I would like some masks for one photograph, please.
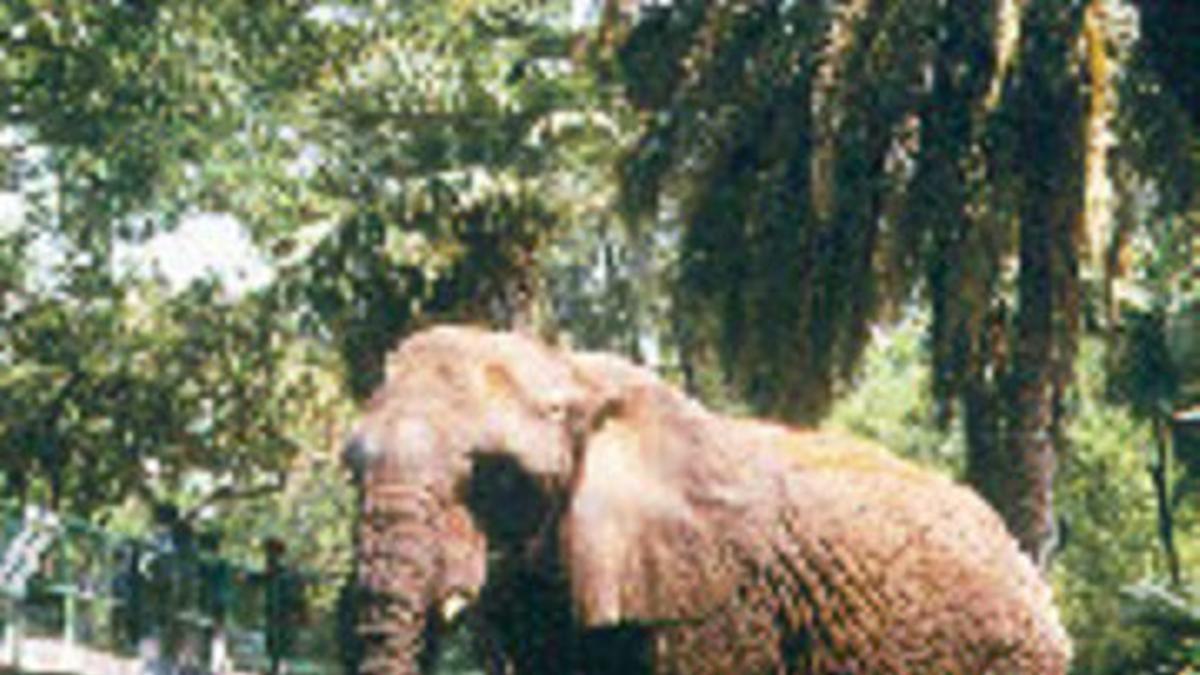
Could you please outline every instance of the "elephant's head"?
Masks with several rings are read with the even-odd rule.
[[[363,494],[359,532],[359,582],[364,595],[358,627],[364,653],[360,672],[416,672],[426,664],[446,615],[474,600],[496,569],[538,564],[537,559],[552,558],[567,570],[576,617],[583,625],[608,625],[633,618],[671,618],[687,612],[687,591],[677,592],[676,583],[711,594],[717,590],[692,578],[721,563],[714,532],[729,521],[693,517],[692,504],[736,503],[708,476],[737,474],[737,462],[721,462],[721,453],[704,453],[698,462],[685,446],[704,443],[703,412],[644,372],[620,361],[574,355],[521,336],[442,326],[409,338],[389,357],[385,382],[368,406],[347,446],[347,460],[356,473]],[[676,397],[660,406],[695,419],[645,421],[658,397]],[[668,424],[684,431],[666,433]]]
[[[420,660],[431,653],[440,622],[477,596],[485,580],[488,555],[515,555],[538,536],[538,531],[562,499],[582,430],[604,405],[605,392],[556,351],[533,340],[457,327],[442,327],[423,332],[407,340],[388,359],[384,384],[369,403],[346,448],[346,458],[363,492],[359,534],[359,582],[364,594],[358,628],[365,652],[361,672],[417,671]]]

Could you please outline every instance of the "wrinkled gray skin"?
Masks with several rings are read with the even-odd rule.
[[[386,382],[366,409],[345,451],[362,489],[357,572],[362,599],[356,627],[364,649],[359,673],[406,675],[429,670],[445,627],[456,615],[476,624],[480,653],[490,673],[1026,673],[1065,673],[1070,650],[1043,582],[992,512],[973,493],[852,439],[712,415],[646,371],[612,356],[567,353],[518,335],[445,327],[417,334],[388,358]]]

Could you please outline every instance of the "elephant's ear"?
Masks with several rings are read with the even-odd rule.
[[[561,534],[562,554],[567,565],[576,615],[586,627],[620,623],[683,620],[700,617],[726,601],[734,593],[739,577],[739,547],[731,534],[743,511],[734,477],[739,469],[730,465],[726,450],[714,446],[716,420],[675,392],[645,388],[631,393],[589,438],[583,448]]]

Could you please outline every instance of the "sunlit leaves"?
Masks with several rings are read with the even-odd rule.
[[[220,300],[212,287],[198,286],[182,295],[164,299],[153,285],[118,289],[108,300],[45,297],[26,304],[7,321],[7,357],[14,366],[0,382],[4,402],[0,438],[5,455],[3,469],[9,489],[26,490],[85,512],[102,505],[115,505],[132,494],[148,500],[166,499],[187,473],[202,470],[218,483],[253,481],[255,476],[284,471],[300,450],[312,442],[303,429],[336,412],[336,372],[281,322],[276,308],[254,300],[235,305]]]
[[[536,294],[539,272],[535,260],[540,247],[610,203],[603,197],[605,170],[598,160],[619,141],[619,111],[602,110],[595,81],[568,53],[572,37],[565,24],[565,3],[524,3],[495,0],[482,3],[420,3],[385,11],[375,7],[342,28],[356,45],[300,99],[310,115],[295,121],[294,133],[314,166],[291,179],[301,185],[300,199],[319,205],[300,219],[326,223],[317,239],[303,244],[293,231],[272,234],[290,256],[280,287],[301,309],[309,326],[332,339],[345,357],[355,393],[364,395],[379,376],[380,354],[417,323],[440,318],[511,324]]]

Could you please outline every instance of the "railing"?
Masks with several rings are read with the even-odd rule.
[[[236,565],[185,540],[150,541],[119,537],[80,522],[33,509],[0,509],[0,671],[121,674],[126,673],[338,673],[337,620],[335,611],[317,611],[308,600],[319,579],[283,565],[278,549],[267,545],[265,566],[254,568]]]

